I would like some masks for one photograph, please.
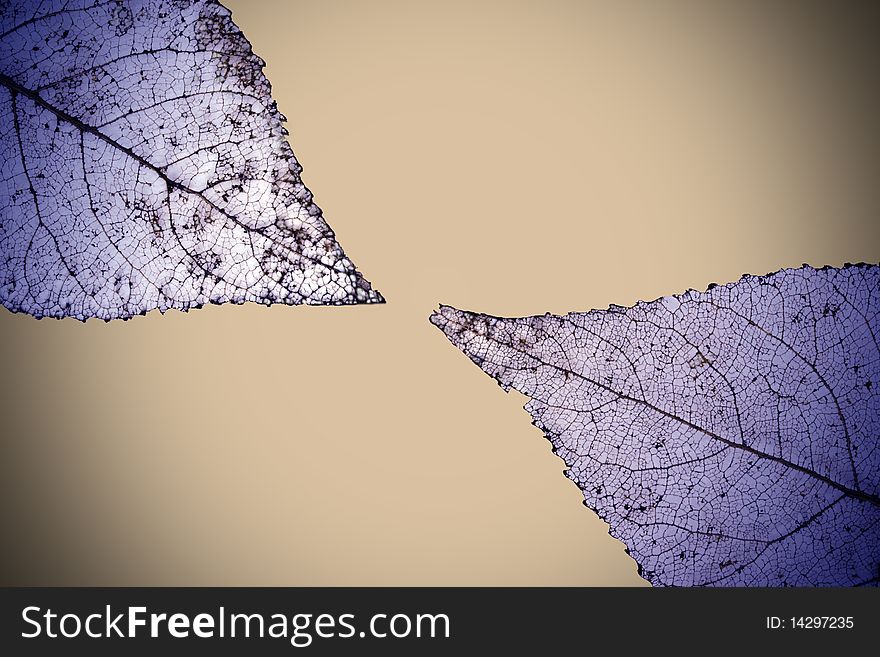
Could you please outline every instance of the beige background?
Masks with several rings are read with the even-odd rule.
[[[308,184],[348,253],[389,302],[386,306],[349,308],[219,307],[117,323],[36,320],[0,311],[3,584],[640,584],[634,564],[581,499],[514,393],[506,395],[427,322],[438,301],[505,316],[618,305],[808,262],[815,265],[878,260],[878,57],[871,45],[875,21],[857,13],[854,4],[670,2],[661,3],[333,1],[259,2],[227,2],[266,66]]]

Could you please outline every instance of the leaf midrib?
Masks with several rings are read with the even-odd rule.
[[[655,405],[646,400],[637,398],[618,391],[600,382],[595,381],[580,373],[572,371],[544,360],[511,344],[501,342],[496,339],[485,336],[490,340],[502,346],[528,357],[541,364],[576,377],[590,384],[607,391],[618,398],[640,404],[660,414],[733,448],[743,450],[755,456],[773,461],[814,478],[851,497],[880,507],[880,496],[875,495],[851,488],[815,471],[783,458],[768,454],[745,444],[732,441],[690,421]],[[466,329],[463,323],[443,315],[444,320]]]
[[[300,259],[308,261],[329,269],[333,269],[316,258],[309,257],[298,251],[294,251],[287,245],[278,241],[261,229],[249,226],[207,197],[203,194],[169,177],[161,167],[153,164],[143,157],[94,127],[87,124],[45,100],[40,94],[23,86],[5,74],[0,73],[0,83],[15,93],[20,94],[64,121],[69,123],[82,132],[92,135],[106,143],[155,173],[165,182],[169,189],[177,189],[183,192],[200,198],[227,219],[249,232],[256,233],[277,246],[284,248],[293,253]]]

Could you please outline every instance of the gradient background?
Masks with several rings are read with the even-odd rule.
[[[852,3],[750,2],[250,1],[226,2],[263,59],[308,184],[349,255],[389,301],[385,306],[344,308],[218,307],[112,323],[42,320],[0,311],[2,583],[119,585],[642,584],[633,561],[590,511],[524,410],[518,393],[505,394],[426,321],[438,302],[508,316],[621,305],[805,263],[817,265],[880,260],[879,47],[873,44],[878,19]]]

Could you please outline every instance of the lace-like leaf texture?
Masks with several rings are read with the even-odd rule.
[[[224,7],[212,0],[44,0],[0,2],[0,212],[0,300],[6,308],[40,317],[126,318],[158,308],[187,310],[207,303],[242,302],[340,305],[383,301],[345,255],[300,178],[301,169],[289,146],[261,62]]]
[[[640,567],[641,575],[655,585],[840,586],[878,583],[880,543],[880,267],[859,265],[817,270],[807,267],[759,277],[745,276],[737,283],[602,311],[507,319],[442,307],[431,319],[453,343],[506,390],[513,388],[532,398],[525,407],[568,467],[566,474],[583,491],[585,503],[609,523],[611,534],[623,542]]]

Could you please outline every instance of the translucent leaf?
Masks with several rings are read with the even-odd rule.
[[[532,398],[525,407],[568,467],[567,474],[583,492],[586,504],[609,523],[611,534],[622,541],[639,565],[642,576],[656,585],[838,586],[878,583],[880,556],[880,267],[852,264],[841,269],[807,267],[759,277],[745,276],[739,282],[623,307],[564,315],[505,319],[443,307],[430,319],[460,349],[506,390],[513,388]]]
[[[222,5],[210,0],[45,0],[37,2],[0,2],[0,213],[0,301],[9,309],[40,317],[127,318],[156,308],[185,310],[208,303],[357,304],[383,301],[345,255],[300,178],[301,169],[290,148],[260,60]]]

